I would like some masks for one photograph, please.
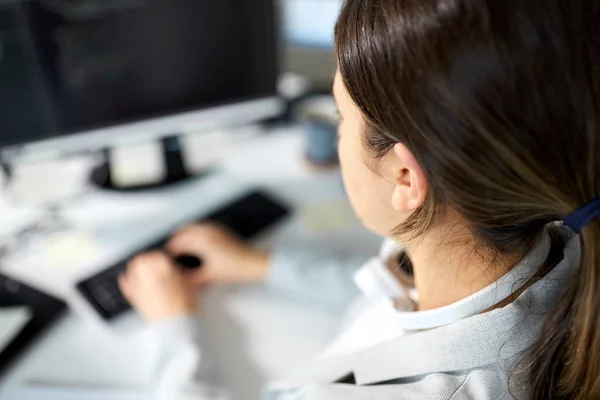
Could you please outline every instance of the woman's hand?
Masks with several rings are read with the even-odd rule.
[[[129,263],[127,269],[119,278],[119,286],[124,296],[137,311],[146,319],[150,321],[159,321],[172,317],[191,313],[195,311],[197,302],[196,291],[186,281],[183,275],[168,256],[161,252],[151,252],[138,255]]]
[[[204,261],[201,269],[185,272],[192,284],[203,285],[211,283],[234,283],[262,281],[266,279],[269,259],[268,253],[254,250],[242,241],[220,226],[209,224],[195,224],[183,228],[176,232],[167,244],[166,249],[171,255],[176,256],[184,254],[199,257]]]

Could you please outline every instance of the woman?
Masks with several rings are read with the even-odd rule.
[[[600,399],[600,90],[600,2],[596,0],[347,0],[335,31],[338,68],[333,89],[341,114],[339,153],[344,182],[354,209],[369,229],[402,244],[412,264],[414,287],[382,267],[387,260],[372,261],[356,273],[356,281],[372,305],[354,309],[354,320],[324,355],[300,375],[268,392],[268,399],[539,399]],[[120,283],[128,298],[144,316],[159,323],[158,330],[177,332],[168,337],[161,387],[165,398],[223,396],[210,356],[202,346],[202,330],[185,317],[192,309],[192,296],[173,264],[163,254],[146,254],[135,259]],[[346,277],[336,263],[295,262],[292,253],[267,255],[255,252],[216,227],[197,226],[184,229],[173,238],[167,249],[173,253],[197,253],[206,260],[205,270],[196,278],[204,283],[265,280],[293,288],[296,293],[319,294],[308,283],[318,282],[335,290],[338,303],[353,293],[350,271]],[[373,291],[360,276],[380,277],[381,287]],[[361,330],[370,330],[379,337],[368,344],[359,340]]]

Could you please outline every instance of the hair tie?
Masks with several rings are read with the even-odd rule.
[[[568,216],[564,218],[564,226],[567,226],[577,234],[579,234],[583,228],[596,218],[600,216],[600,195],[588,203],[582,206],[568,215]]]

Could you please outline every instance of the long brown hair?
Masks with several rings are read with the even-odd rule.
[[[399,141],[409,147],[425,170],[430,186],[427,202],[396,232],[416,235],[425,232],[444,210],[458,212],[469,224],[477,243],[501,256],[513,255],[528,249],[548,223],[559,220],[600,193],[600,3],[596,0],[346,0],[336,27],[336,50],[340,74],[349,94],[362,113],[365,121],[364,144],[373,157],[382,157]],[[548,316],[537,343],[528,355],[529,385],[533,399],[579,399],[600,398],[600,220],[596,220],[581,231],[582,259],[577,275]]]

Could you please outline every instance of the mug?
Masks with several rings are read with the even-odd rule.
[[[314,95],[306,98],[300,101],[295,108],[294,114],[296,119],[304,129],[306,136],[306,156],[309,162],[319,166],[323,166],[337,164],[338,160],[337,145],[337,127],[339,123],[339,116],[337,112],[333,98],[327,95]]]

